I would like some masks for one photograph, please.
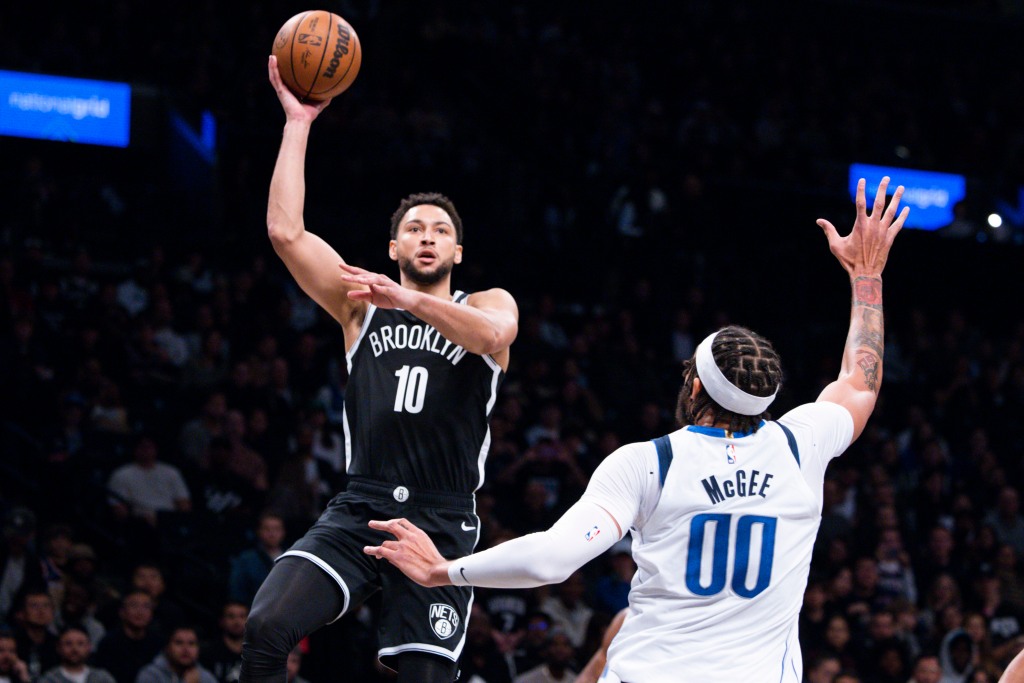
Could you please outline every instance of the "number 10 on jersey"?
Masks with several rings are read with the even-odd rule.
[[[406,365],[394,373],[398,378],[398,384],[394,406],[394,412],[420,413],[424,405],[428,374],[427,369],[419,366],[413,367]]]
[[[777,518],[755,515],[743,515],[738,518],[735,539],[731,538],[731,514],[698,514],[691,520],[686,572],[686,586],[693,594],[701,596],[712,596],[722,591],[726,585],[729,556],[733,557],[731,586],[734,593],[743,598],[752,598],[764,591],[770,583],[774,553]],[[751,549],[755,524],[761,528],[761,544],[755,584],[751,589],[747,585],[747,578],[751,560]],[[710,581],[706,586],[701,583],[702,567],[706,561],[704,555],[705,537],[709,523],[714,523],[714,535],[711,554]]]

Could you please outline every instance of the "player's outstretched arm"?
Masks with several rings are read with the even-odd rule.
[[[850,326],[838,379],[824,389],[817,400],[840,404],[850,412],[854,423],[854,440],[861,434],[874,408],[882,379],[884,344],[884,322],[882,292],[882,274],[893,242],[910,212],[906,207],[896,216],[904,188],[898,186],[887,208],[885,203],[889,177],[884,177],[878,188],[871,213],[867,213],[864,179],[859,180],[856,199],[856,218],[850,235],[841,237],[829,221],[820,218],[817,222],[825,233],[831,250],[850,277],[852,289],[852,305]]]
[[[575,503],[548,531],[528,534],[475,554],[450,561],[443,558],[427,534],[406,519],[369,522],[370,527],[393,534],[396,540],[386,540],[379,546],[364,546],[364,553],[390,562],[414,581],[426,587],[450,585],[468,585],[493,588],[529,588],[562,582],[575,570],[607,550],[621,537],[621,533],[600,533],[599,529],[621,528],[616,520],[600,506],[587,500]]]
[[[362,303],[350,299],[345,295],[354,285],[338,280],[337,265],[341,259],[334,249],[319,237],[305,230],[303,212],[305,191],[304,168],[309,132],[312,123],[331,100],[308,104],[300,103],[281,81],[275,57],[271,56],[268,63],[269,79],[287,116],[280,147],[271,182],[268,203],[267,220],[268,232],[274,247],[302,289],[345,327],[352,322],[352,314],[365,308]]]
[[[365,290],[352,291],[348,298],[369,303],[381,308],[400,308],[408,311],[437,329],[443,337],[473,353],[481,355],[492,355],[503,368],[507,367],[508,350],[518,333],[518,309],[514,298],[505,290],[497,288],[474,293],[470,296],[466,307],[401,285],[385,275],[368,271],[351,265],[341,264],[342,280],[351,285],[365,286]]]

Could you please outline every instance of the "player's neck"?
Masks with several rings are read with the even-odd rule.
[[[695,426],[702,427],[709,427],[714,428],[729,429],[730,425],[729,421],[715,421],[713,416],[709,415],[705,415],[695,421]]]
[[[428,285],[414,281],[402,274],[400,278],[400,286],[448,301],[452,300],[451,285],[451,278],[447,277],[436,283]]]

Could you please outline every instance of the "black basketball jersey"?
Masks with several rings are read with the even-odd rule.
[[[473,354],[444,338],[436,329],[405,310],[378,309],[369,305],[359,336],[347,355],[349,378],[344,400],[344,421],[348,475],[369,477],[414,488],[470,494],[483,484],[484,463],[490,443],[489,420],[504,373],[492,357]],[[456,291],[453,301],[465,305],[468,294]]]

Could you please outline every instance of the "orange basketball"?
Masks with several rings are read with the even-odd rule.
[[[321,101],[335,97],[351,86],[359,71],[361,63],[361,48],[359,38],[350,24],[336,14],[322,10],[303,12],[292,17],[280,29],[274,42],[272,52],[277,59],[280,76],[285,85],[302,101]]]

